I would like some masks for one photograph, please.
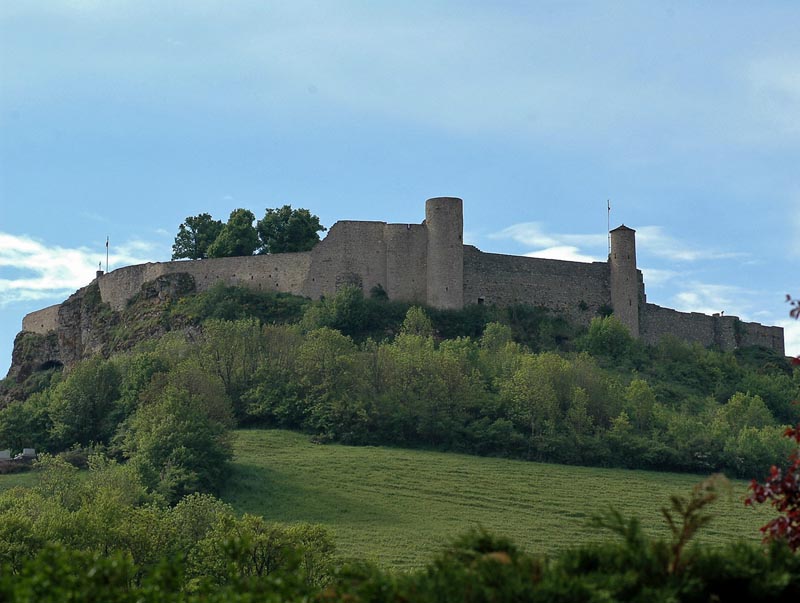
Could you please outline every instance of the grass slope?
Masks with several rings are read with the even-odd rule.
[[[385,566],[406,569],[423,565],[432,554],[471,526],[481,526],[499,535],[507,535],[528,552],[552,554],[568,546],[609,536],[586,525],[591,515],[612,505],[626,516],[636,515],[651,534],[667,534],[660,509],[668,504],[670,494],[686,494],[704,476],[578,467],[400,449],[311,444],[306,436],[279,430],[243,430],[235,433],[235,459],[229,483],[222,497],[240,512],[256,513],[274,521],[320,523],[332,529],[341,555],[372,559]],[[770,515],[769,510],[745,508],[742,503],[747,483],[734,481],[731,496],[723,496],[715,505],[715,520],[701,532],[700,539],[710,543],[722,543],[738,539],[760,540],[759,528]]]

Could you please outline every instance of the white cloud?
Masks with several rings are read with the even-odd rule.
[[[661,226],[643,226],[636,229],[637,250],[650,253],[655,256],[675,261],[690,262],[705,260],[731,259],[747,257],[746,253],[697,248],[665,233]]]
[[[784,328],[784,337],[786,354],[790,356],[800,356],[800,320],[785,319],[777,322],[776,324]]]
[[[541,224],[537,222],[528,222],[513,225],[504,229],[498,233],[494,233],[488,236],[492,239],[511,239],[522,244],[530,246],[550,246],[558,244],[558,240],[555,235],[549,235],[544,233]]]
[[[535,247],[542,248],[523,254],[529,257],[534,257],[582,262],[591,262],[605,260],[601,255],[591,255],[583,250],[587,247],[594,250],[603,250],[602,254],[603,257],[607,245],[607,234],[572,234],[546,233],[541,223],[533,222],[516,224],[506,228],[499,232],[489,235],[489,239],[510,239],[528,247]]]
[[[527,257],[531,257],[562,260],[580,262],[590,262],[599,261],[598,258],[580,253],[579,249],[574,246],[563,246],[555,246],[523,254]]]
[[[62,297],[89,283],[94,277],[99,263],[105,268],[105,254],[85,247],[69,248],[51,246],[31,238],[0,232],[0,307],[16,302],[57,298]],[[147,241],[133,240],[110,248],[109,263],[110,270],[121,266],[146,262],[158,253],[158,246]]]
[[[749,300],[754,293],[740,287],[696,282],[684,284],[684,289],[675,294],[672,307],[681,311],[711,314],[723,312],[729,315],[735,315],[746,320],[748,312]]]

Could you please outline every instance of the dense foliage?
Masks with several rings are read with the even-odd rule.
[[[164,324],[192,325],[189,339],[180,331],[144,343],[128,354],[85,361],[44,389],[0,411],[0,442],[17,450],[26,445],[55,453],[73,446],[103,445],[120,458],[131,459],[149,485],[173,499],[195,489],[213,492],[219,485],[229,453],[225,430],[234,424],[271,426],[307,431],[323,441],[414,446],[555,462],[701,472],[720,471],[751,478],[786,456],[792,445],[780,434],[800,419],[800,409],[791,401],[799,397],[800,372],[779,356],[761,348],[722,353],[667,338],[653,348],[634,340],[614,317],[597,317],[583,334],[540,309],[475,306],[459,311],[431,311],[375,297],[365,298],[356,288],[343,288],[337,295],[314,303],[287,295],[268,295],[219,286],[206,293],[171,301],[160,313]]]
[[[209,213],[203,213],[196,216],[189,216],[179,227],[172,249],[172,259],[203,259],[208,257],[208,249],[219,235],[223,228],[223,223],[218,220],[214,220]]]
[[[325,227],[320,224],[319,218],[306,209],[292,209],[290,205],[285,205],[280,208],[268,208],[264,217],[258,221],[256,227],[261,245],[259,253],[268,254],[309,251],[320,239],[318,232],[325,231]]]
[[[317,579],[309,573],[308,554],[318,562],[325,558],[320,548],[296,540],[283,549],[260,542],[277,556],[258,555],[251,539],[236,536],[224,542],[206,535],[200,542],[216,541],[213,559],[208,557],[186,520],[185,510],[176,520],[178,540],[189,544],[190,553],[175,555],[143,568],[133,556],[114,548],[107,556],[92,548],[48,546],[16,566],[4,562],[0,568],[0,599],[23,602],[100,601],[111,603],[310,601],[389,602],[407,601],[460,602],[517,601],[521,602],[602,601],[792,601],[800,597],[800,558],[779,542],[765,549],[739,543],[720,548],[690,546],[693,529],[707,522],[705,507],[714,497],[706,483],[686,498],[676,497],[668,513],[676,528],[670,541],[646,537],[635,518],[627,519],[611,511],[597,521],[617,534],[619,539],[570,549],[556,558],[548,559],[524,553],[506,539],[494,537],[482,531],[473,531],[459,538],[421,570],[403,574],[392,573],[360,560],[344,564]],[[197,499],[187,504],[197,506],[201,533],[217,511],[213,502]],[[256,560],[265,561],[277,561],[269,571],[258,572]],[[194,549],[200,549],[199,562],[210,578],[198,576]]]
[[[285,205],[280,208],[267,208],[264,217],[256,222],[256,217],[249,209],[240,208],[232,211],[226,224],[214,219],[207,213],[187,217],[180,226],[173,245],[172,259],[200,259],[251,255],[255,253],[266,254],[307,251],[320,241],[319,233],[327,229],[319,223],[319,218],[306,209],[292,209],[290,205]]]
[[[180,565],[180,572],[171,577],[172,587],[191,591],[220,587],[243,578],[262,578],[289,568],[307,585],[320,585],[327,580],[333,553],[333,545],[329,535],[321,527],[305,524],[288,526],[268,523],[260,517],[249,515],[237,516],[228,505],[210,495],[191,493],[169,507],[163,497],[147,488],[132,464],[120,465],[97,454],[89,459],[89,472],[82,473],[61,459],[47,456],[38,463],[40,477],[35,487],[15,488],[0,494],[0,563],[5,573],[18,577],[25,576],[30,559],[39,558],[98,563],[100,556],[108,557],[125,570],[113,584],[115,589],[125,589],[147,577],[158,576],[164,563],[172,560]],[[50,597],[59,592],[57,583],[50,582],[45,585]],[[72,578],[61,583],[66,591],[76,587]],[[6,583],[4,587],[17,589],[19,585]],[[45,571],[57,571],[53,566]]]

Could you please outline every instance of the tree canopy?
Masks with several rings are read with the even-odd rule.
[[[320,223],[318,216],[312,214],[306,209],[293,209],[289,204],[279,208],[268,208],[263,219],[259,220],[256,227],[261,245],[259,253],[268,254],[308,251],[320,240],[318,232],[327,230]]]
[[[214,220],[209,213],[202,213],[196,216],[190,216],[181,224],[172,249],[172,259],[203,259],[208,257],[208,249],[223,229],[224,225],[220,220]]]
[[[250,210],[240,208],[231,212],[229,219],[213,243],[208,250],[208,257],[227,257],[252,255],[258,247],[258,236],[254,226],[255,216]]]
[[[227,223],[214,219],[207,213],[187,217],[180,226],[173,245],[172,259],[197,259],[267,254],[308,251],[320,240],[319,232],[325,231],[317,216],[302,208],[294,209],[288,204],[280,208],[268,208],[263,219],[256,222],[255,216],[250,210],[239,208],[232,211]]]

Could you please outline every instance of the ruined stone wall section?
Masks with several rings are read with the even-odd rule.
[[[427,255],[427,229],[422,224],[385,224],[384,237],[386,248],[386,282],[382,284],[389,298],[393,300],[422,303],[426,303],[427,285],[426,259]]]
[[[58,319],[60,303],[31,313],[24,317],[22,323],[22,330],[43,335],[56,330],[58,326]]]
[[[314,299],[332,295],[343,286],[349,285],[359,286],[367,296],[371,289],[379,284],[386,288],[386,246],[384,238],[385,222],[339,221],[332,226],[327,236],[309,252],[311,256],[309,271],[302,288],[303,294]]]
[[[464,246],[464,304],[484,303],[505,306],[520,303],[546,307],[579,324],[587,325],[603,306],[611,306],[609,265],[604,262],[585,263],[485,253],[472,246]]]
[[[725,350],[729,350],[756,345],[772,349],[781,354],[785,354],[783,328],[742,321],[734,316],[711,316],[695,312],[685,313],[651,304],[645,304],[641,314],[641,338],[646,344],[655,345],[665,336],[670,335],[684,341],[695,342],[705,346],[715,346]]]
[[[645,304],[640,314],[640,334],[642,339],[646,344],[655,345],[665,336],[670,335],[687,342],[695,342],[705,346],[712,345],[715,337],[714,321],[711,316],[695,312],[689,313],[681,312],[652,304]]]
[[[739,341],[740,347],[756,346],[760,346],[773,349],[780,354],[785,356],[784,337],[784,328],[775,326],[766,326],[759,323],[749,322],[741,322],[740,327],[741,335]]]

